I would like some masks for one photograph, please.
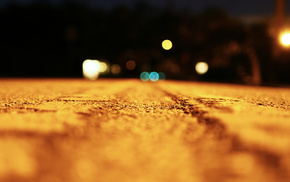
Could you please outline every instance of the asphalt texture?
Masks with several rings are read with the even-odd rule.
[[[115,181],[126,182],[227,182],[258,181],[269,182],[276,181],[283,182],[290,181],[290,88],[280,88],[260,87],[225,84],[171,81],[147,82],[131,79],[101,79],[94,81],[90,81],[79,79],[0,79],[0,182],[7,182],[109,182]]]

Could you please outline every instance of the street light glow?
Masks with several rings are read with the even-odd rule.
[[[208,64],[205,62],[198,62],[195,67],[196,72],[201,75],[206,73],[208,70]]]
[[[173,46],[171,41],[167,39],[163,41],[162,44],[163,49],[168,50],[170,50],[172,47]]]
[[[281,36],[281,41],[282,45],[287,46],[289,46],[290,44],[290,33],[286,33]]]

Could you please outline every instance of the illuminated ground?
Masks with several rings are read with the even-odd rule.
[[[195,182],[270,181],[290,181],[290,89],[202,83],[166,81],[160,82],[142,82],[138,80],[98,80],[94,81],[78,80],[16,80],[1,79],[0,92],[0,181],[35,182],[83,182],[102,181],[167,182]]]

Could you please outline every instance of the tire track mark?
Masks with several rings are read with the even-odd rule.
[[[216,99],[212,98],[194,98],[194,101],[196,101],[196,104],[188,102],[188,99],[183,99],[187,96],[178,96],[174,94],[164,90],[161,88],[157,88],[161,90],[167,95],[174,101],[182,107],[176,108],[183,110],[184,114],[190,114],[192,117],[197,118],[198,123],[202,125],[206,126],[206,130],[205,134],[209,133],[215,135],[216,142],[220,142],[223,140],[229,140],[231,145],[228,154],[247,153],[254,157],[260,167],[267,173],[271,173],[275,180],[278,179],[281,181],[289,181],[290,177],[287,170],[287,167],[282,165],[282,157],[270,151],[264,149],[257,146],[249,146],[241,141],[239,137],[233,134],[229,134],[226,126],[220,119],[213,117],[209,116],[209,111],[204,110],[200,107],[196,107],[197,103],[204,105],[205,108],[212,108],[220,110],[222,112],[233,112],[231,108],[222,106],[217,106]],[[218,100],[223,100],[222,98]]]

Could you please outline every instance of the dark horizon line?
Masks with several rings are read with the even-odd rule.
[[[125,7],[129,9],[133,9],[140,3],[147,5],[152,8],[160,10],[170,9],[174,11],[187,11],[191,13],[199,13],[207,9],[212,7],[221,9],[225,11],[229,16],[234,17],[261,17],[265,18],[274,16],[274,10],[273,8],[273,12],[265,12],[247,13],[239,11],[232,13],[224,7],[213,5],[208,5],[198,10],[195,10],[189,7],[176,7],[173,5],[163,5],[153,4],[149,2],[145,2],[141,0],[136,2],[135,3],[130,5],[125,3],[121,3],[108,5],[110,7],[104,7],[104,4],[99,6],[96,3],[93,5],[87,1],[82,1],[82,3],[77,1],[69,0],[66,1],[58,2],[59,3],[46,1],[41,2],[37,1],[33,2],[18,3],[14,2],[5,2],[0,3],[0,11],[9,7],[10,6],[18,6],[22,7],[29,6],[37,4],[51,5],[51,6],[55,7],[70,3],[75,4],[91,9],[101,10],[105,12],[111,11],[119,7]],[[286,15],[287,17],[287,12]]]

